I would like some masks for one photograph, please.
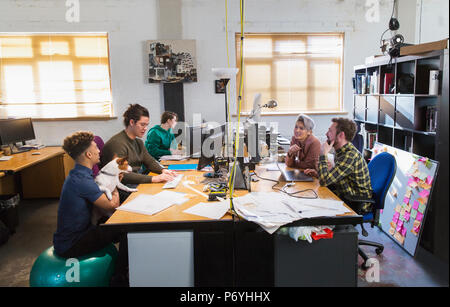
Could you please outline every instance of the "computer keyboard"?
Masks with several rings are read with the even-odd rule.
[[[181,180],[183,176],[182,173],[174,178],[174,180],[167,182],[163,187],[163,189],[169,189],[176,188],[179,183]]]

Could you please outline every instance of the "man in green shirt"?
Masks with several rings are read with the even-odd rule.
[[[154,183],[171,181],[178,173],[163,168],[153,157],[149,155],[141,139],[145,134],[149,121],[149,113],[147,109],[137,104],[129,106],[123,115],[126,128],[112,137],[105,144],[102,151],[101,162],[101,166],[105,165],[116,156],[121,157],[127,157],[128,163],[132,168],[132,172],[124,174],[122,182],[127,185],[133,184],[135,185],[143,183]],[[150,176],[141,173],[142,165],[151,172],[160,174],[156,176]]]
[[[159,160],[162,156],[171,155],[175,155],[183,153],[176,149],[177,145],[173,131],[177,123],[177,114],[169,111],[165,111],[161,117],[161,125],[156,125],[150,129],[147,135],[145,146],[150,155]]]

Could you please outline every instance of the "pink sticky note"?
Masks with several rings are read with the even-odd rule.
[[[416,181],[412,178],[409,178],[408,182],[408,186],[410,186]]]
[[[404,197],[403,203],[408,204],[409,202],[409,198],[408,197]]]
[[[417,210],[420,204],[417,200],[415,200],[412,207],[413,209]]]
[[[406,232],[407,230],[404,226],[401,230],[401,235],[404,236],[406,235]]]
[[[400,214],[399,212],[395,212],[393,217],[397,219],[399,218]]]
[[[426,183],[429,185],[431,185],[433,181],[433,178],[430,176],[428,176],[426,180]]]
[[[417,212],[416,220],[421,221],[422,221],[423,217],[423,214],[419,212]]]
[[[428,197],[430,193],[429,190],[421,190],[423,191],[419,192],[419,195],[424,198],[427,198]]]
[[[405,212],[404,217],[405,221],[408,222],[410,218],[410,212]]]
[[[401,227],[402,225],[403,227],[403,221],[399,219],[397,223],[397,225]]]
[[[380,212],[381,215],[383,213],[383,209],[381,209]]]
[[[424,157],[421,157],[418,161],[422,162],[426,162],[428,160]]]
[[[420,178],[416,177],[414,177],[414,181],[417,182],[421,181],[420,180]]]
[[[397,224],[398,220],[398,216],[397,218],[395,217],[394,216],[392,222],[395,224]]]
[[[396,230],[396,231],[400,233],[401,232],[403,227],[401,225],[397,225]]]
[[[415,233],[419,233],[420,229],[420,225],[419,227],[414,227],[413,229]]]

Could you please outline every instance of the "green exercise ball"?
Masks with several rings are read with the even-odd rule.
[[[44,251],[35,261],[31,270],[29,282],[31,287],[107,287],[114,272],[118,251],[112,243],[104,248],[95,252],[76,258],[62,258],[55,254],[53,246]]]

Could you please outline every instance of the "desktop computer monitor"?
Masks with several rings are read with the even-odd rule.
[[[26,141],[30,140],[35,139],[35,134],[31,118],[23,118],[19,119],[4,119],[0,120],[0,144],[5,145],[16,144],[14,143],[20,142],[24,143]]]
[[[201,136],[201,153],[197,169],[200,170],[214,162],[215,158],[216,157],[222,154],[222,148],[224,144],[225,129],[225,125],[213,128],[203,128]],[[209,143],[209,148],[207,147]]]

